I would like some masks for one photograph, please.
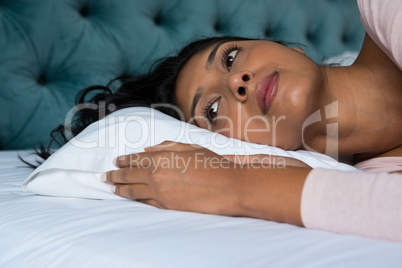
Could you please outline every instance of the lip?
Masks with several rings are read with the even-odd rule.
[[[258,105],[264,115],[268,113],[269,109],[276,94],[277,88],[278,86],[279,74],[276,70],[274,73],[268,75],[261,79],[257,86],[257,89],[255,94]]]

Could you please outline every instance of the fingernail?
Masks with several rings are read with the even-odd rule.
[[[117,186],[113,184],[112,186],[111,184],[110,190],[114,193],[115,193],[116,187]]]
[[[106,173],[105,173],[101,175],[100,179],[102,182],[106,182],[107,181],[107,177]]]
[[[116,162],[117,164],[117,157],[112,160],[113,165],[117,167]]]

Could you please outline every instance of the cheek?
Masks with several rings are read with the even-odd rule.
[[[270,144],[269,141],[271,140],[272,128],[273,123],[263,116],[259,115],[258,116],[253,114],[253,111],[248,110],[244,105],[233,105],[238,107],[229,109],[227,114],[221,122],[221,126],[220,130],[216,131],[223,135],[241,140],[243,141],[261,144]]]
[[[301,146],[298,146],[300,140],[299,137],[298,132],[290,131],[287,125],[287,119],[285,116],[275,117],[269,117],[265,118],[259,117],[250,118],[244,125],[242,135],[242,140],[255,143],[273,146],[281,148],[287,150],[294,150],[299,148]]]
[[[299,148],[300,138],[299,131],[294,131],[293,127],[294,125],[289,118],[284,115],[278,116],[269,116],[265,117],[260,115],[252,115],[243,107],[239,110],[235,109],[231,109],[227,116],[222,117],[220,124],[220,128],[214,131],[228,137],[235,138],[243,141],[273,146],[288,150],[295,150]]]
[[[305,77],[301,77],[298,81],[298,83],[293,85],[289,90],[283,92],[282,96],[276,100],[277,104],[269,115],[276,120],[272,120],[273,130],[271,136],[270,144],[274,145],[287,150],[296,150],[302,147],[302,131],[303,125],[308,117],[315,112],[315,106],[317,102],[317,93],[319,89],[319,84],[317,84],[311,79],[305,79]]]
[[[314,63],[307,61],[304,68],[301,68],[293,70],[284,70],[281,76],[278,92],[269,115],[277,115],[275,116],[285,115],[289,124],[294,126],[288,129],[290,130],[294,130],[300,127],[305,119],[315,111],[321,90],[324,86],[324,79],[321,75],[319,67]]]
[[[266,136],[269,131],[269,123],[267,127],[263,122],[267,120],[261,116],[253,116],[251,111],[243,104],[233,102],[231,106],[227,108],[220,118],[219,127],[214,131],[226,136],[249,142],[257,143],[266,144]]]

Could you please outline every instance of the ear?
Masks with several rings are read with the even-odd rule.
[[[303,49],[299,48],[291,48],[299,52],[299,53],[303,53],[301,54],[306,55],[305,51]]]

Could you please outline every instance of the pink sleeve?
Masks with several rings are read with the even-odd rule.
[[[391,157],[387,156],[389,157],[378,157],[363,161],[353,166],[360,170],[367,172],[387,172],[402,171],[402,157]]]
[[[307,228],[323,230],[345,234],[351,234],[402,242],[402,175],[396,173],[392,174],[388,173],[365,173],[349,172],[325,169],[313,169],[308,176],[305,183],[302,194],[301,207],[301,215],[303,223]]]
[[[361,19],[366,31],[372,39],[394,62],[401,70],[402,68],[402,13],[402,0],[358,0],[358,4],[361,15]]]

